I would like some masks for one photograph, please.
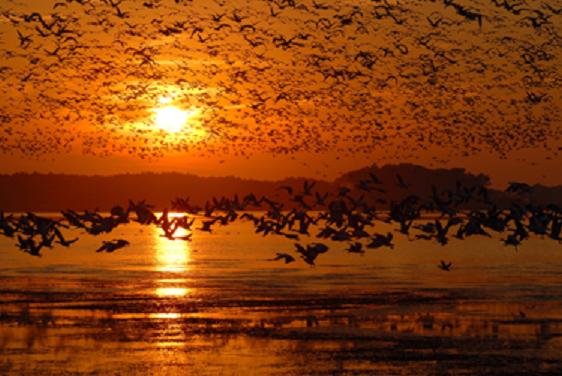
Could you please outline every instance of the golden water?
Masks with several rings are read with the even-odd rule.
[[[562,245],[547,240],[533,239],[517,250],[503,246],[498,239],[477,238],[462,242],[453,240],[446,248],[434,243],[397,238],[395,249],[368,250],[364,256],[345,253],[345,244],[330,243],[330,253],[319,256],[316,268],[299,261],[289,265],[266,261],[277,252],[293,252],[292,240],[256,237],[250,224],[241,223],[218,229],[213,234],[195,233],[192,242],[172,241],[162,237],[155,228],[130,224],[103,238],[76,233],[82,239],[71,248],[47,249],[42,259],[25,255],[15,248],[11,239],[0,239],[0,374],[198,374],[278,374],[282,375],[323,374],[503,374],[510,372],[534,375],[556,373],[562,370]],[[113,254],[94,253],[101,241],[115,238],[129,239],[132,245]],[[435,267],[442,259],[453,262],[452,272],[444,272]],[[380,233],[389,229],[380,224]]]

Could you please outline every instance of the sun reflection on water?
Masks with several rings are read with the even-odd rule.
[[[155,289],[156,295],[157,295],[161,297],[180,297],[188,295],[189,289],[181,287],[160,287]]]
[[[179,274],[184,275],[189,272],[190,266],[190,242],[183,240],[172,240],[162,236],[161,231],[156,228],[154,232],[155,246],[155,268],[158,272],[165,273],[173,273],[173,277],[166,279],[161,279],[157,281],[157,286],[155,290],[155,294],[160,297],[182,297],[188,295],[190,289],[182,285],[187,281],[182,278],[175,278]],[[175,235],[180,237],[188,234],[184,229],[178,229]],[[174,217],[173,213],[170,217]]]
[[[178,319],[182,316],[181,315],[180,313],[172,312],[163,312],[161,313],[153,313],[149,314],[150,319],[151,318],[158,319]]]
[[[190,242],[183,240],[171,240],[162,236],[158,229],[155,229],[155,243],[156,252],[155,256],[156,266],[156,270],[163,272],[169,272],[182,273],[188,271],[190,258]],[[175,235],[179,237],[187,235],[186,230],[179,228]]]

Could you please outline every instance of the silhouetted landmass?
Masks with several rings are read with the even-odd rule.
[[[334,181],[335,185],[340,186],[345,186],[352,189],[356,195],[363,193],[367,197],[375,197],[397,202],[402,200],[409,195],[414,195],[425,198],[432,196],[432,186],[437,187],[441,191],[449,190],[454,191],[458,182],[467,187],[476,186],[490,186],[490,178],[484,174],[476,175],[468,173],[463,168],[445,169],[429,169],[421,166],[410,164],[400,164],[398,165],[387,165],[379,168],[375,165],[345,173]],[[383,183],[379,185],[385,192],[363,192],[356,187],[361,180],[370,180],[370,174],[374,174]],[[400,176],[405,186],[401,186],[398,175]]]
[[[127,174],[108,176],[90,176],[57,174],[19,173],[10,175],[0,175],[0,209],[7,211],[57,211],[69,208],[77,210],[109,210],[113,205],[126,203],[129,199],[136,200],[145,199],[158,208],[170,207],[171,200],[177,197],[190,198],[190,202],[200,205],[214,197],[254,194],[259,197],[263,195],[284,203],[288,207],[293,205],[282,186],[291,186],[297,191],[302,189],[304,181],[312,181],[304,178],[289,178],[277,181],[264,181],[244,179],[233,177],[202,177],[190,174],[176,173],[153,173]],[[455,191],[458,181],[464,186],[490,186],[490,178],[483,174],[473,175],[460,168],[448,169],[432,169],[410,164],[380,166],[373,166],[351,171],[342,175],[333,181],[316,181],[315,191],[337,193],[340,187],[348,187],[358,196],[363,194],[368,201],[381,203],[381,208],[387,208],[384,202],[398,201],[409,195],[416,195],[422,197],[430,197],[432,193],[432,185],[438,187],[440,192],[448,190]],[[540,204],[553,203],[562,205],[562,186],[548,187],[538,185],[533,187],[532,199]],[[514,195],[489,188],[490,198],[500,206],[506,206],[518,198]],[[379,190],[364,191],[358,188],[359,181],[370,178],[369,172],[373,174],[382,182],[374,186]],[[407,188],[399,182],[398,174]]]

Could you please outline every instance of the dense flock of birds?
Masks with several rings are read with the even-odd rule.
[[[371,0],[344,1],[328,0],[66,0],[42,1],[4,0],[0,6],[0,153],[34,158],[76,150],[95,155],[131,155],[143,158],[159,157],[172,152],[191,152],[203,155],[251,155],[255,153],[292,154],[298,152],[329,152],[345,155],[378,151],[389,158],[412,157],[426,149],[443,148],[441,155],[469,155],[484,150],[506,156],[512,151],[530,147],[545,148],[554,157],[560,154],[562,137],[560,52],[561,48],[562,2],[558,0],[437,0],[427,1]],[[198,111],[197,119],[181,133],[171,136],[153,126],[151,115],[160,98],[171,98],[174,105]]]
[[[30,255],[39,256],[44,248],[52,248],[56,243],[67,248],[79,239],[69,239],[63,232],[73,229],[94,236],[108,234],[120,226],[133,222],[160,227],[163,237],[176,241],[191,241],[195,232],[212,232],[215,226],[226,226],[238,220],[247,221],[254,225],[255,233],[264,236],[281,236],[294,242],[295,251],[308,265],[315,265],[317,257],[329,251],[328,241],[345,244],[347,252],[359,254],[378,249],[394,249],[395,232],[409,240],[433,241],[444,246],[451,237],[462,240],[476,236],[500,237],[505,245],[517,248],[522,242],[534,236],[548,238],[562,244],[562,208],[555,205],[539,205],[532,202],[533,187],[523,183],[511,183],[507,189],[516,199],[509,207],[499,208],[490,199],[484,186],[468,186],[458,183],[455,190],[439,191],[435,186],[429,199],[410,194],[398,202],[391,202],[387,210],[382,210],[369,201],[383,183],[371,173],[369,178],[360,181],[357,188],[363,193],[359,196],[346,187],[341,187],[337,193],[321,193],[315,190],[315,182],[304,182],[302,189],[290,186],[279,187],[289,196],[292,204],[290,208],[279,202],[264,196],[258,198],[253,194],[240,197],[213,199],[202,206],[191,204],[189,198],[177,198],[170,203],[173,214],[168,210],[158,213],[146,202],[129,202],[128,207],[116,206],[107,214],[89,211],[79,212],[71,210],[62,211],[60,218],[45,217],[30,213],[18,215],[0,213],[0,235],[17,239],[17,247]],[[102,242],[97,252],[113,252],[130,244],[125,238]],[[270,261],[282,261],[287,264],[296,261],[292,253],[278,252]],[[385,222],[395,227],[389,232],[377,232],[378,223]],[[407,183],[398,175],[396,189],[407,189]],[[451,269],[452,263],[441,260],[439,268],[447,272]],[[478,209],[466,210],[469,204],[475,204]],[[316,242],[302,242],[313,238]]]

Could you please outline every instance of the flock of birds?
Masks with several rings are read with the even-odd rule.
[[[361,180],[356,187],[361,194],[354,194],[349,187],[341,187],[337,193],[321,193],[315,190],[315,182],[304,182],[302,189],[288,186],[279,189],[286,192],[292,203],[290,207],[264,196],[258,198],[253,194],[240,197],[213,199],[202,206],[191,204],[189,198],[178,198],[171,202],[172,215],[168,210],[158,213],[146,202],[129,202],[128,207],[114,206],[108,214],[86,211],[81,213],[71,210],[62,211],[60,218],[43,217],[32,213],[9,215],[0,212],[0,235],[17,239],[17,247],[30,255],[39,256],[44,248],[50,248],[57,244],[68,248],[79,239],[68,239],[63,232],[73,229],[94,236],[110,233],[118,227],[131,222],[159,227],[166,238],[178,241],[190,241],[197,231],[212,232],[215,226],[225,226],[239,220],[252,222],[256,234],[281,236],[294,242],[294,251],[306,263],[313,266],[319,255],[326,253],[333,242],[346,243],[348,253],[362,254],[370,250],[394,248],[395,232],[409,240],[424,240],[446,245],[451,237],[462,240],[475,236],[500,237],[505,245],[516,247],[532,236],[547,238],[562,244],[562,208],[555,205],[538,205],[532,200],[533,187],[523,183],[511,183],[507,190],[515,199],[509,207],[499,208],[489,199],[485,186],[466,186],[458,182],[455,190],[440,191],[434,186],[431,197],[426,198],[410,195],[397,202],[391,202],[385,211],[371,203],[382,183],[375,175],[369,173],[369,178]],[[115,239],[103,242],[96,252],[113,252],[130,244],[126,239]],[[269,261],[282,261],[287,264],[295,261],[295,256],[287,252],[278,252]],[[385,222],[395,227],[391,232],[381,233],[377,231],[377,222]],[[440,260],[439,269],[450,272],[452,263]],[[408,184],[398,175],[396,189],[407,189]],[[317,238],[315,242],[304,243],[303,239]],[[467,210],[470,205],[475,205],[476,209]],[[181,228],[181,235],[176,235]]]
[[[328,152],[342,156],[378,153],[381,161],[413,157],[438,147],[440,158],[490,151],[504,157],[521,148],[541,148],[556,159],[562,149],[561,72],[560,66],[562,10],[561,0],[437,0],[427,1],[241,0],[63,0],[45,1],[5,0],[0,5],[0,153],[35,158],[77,150],[94,155],[130,155],[142,158],[155,158],[178,152],[209,156],[312,153]],[[398,225],[398,232],[412,240],[429,240],[445,245],[451,236],[458,239],[506,232],[504,244],[515,247],[534,234],[560,241],[561,215],[559,207],[534,205],[531,200],[500,209],[490,202],[484,187],[460,187],[454,192],[434,192],[429,200],[411,195],[382,211],[344,187],[336,195],[314,191],[314,183],[306,183],[302,188],[282,187],[294,205],[290,209],[267,197],[222,198],[198,207],[181,198],[174,201],[172,210],[187,213],[181,218],[166,211],[159,215],[144,201],[113,208],[110,213],[63,211],[63,219],[51,219],[32,214],[0,216],[0,235],[17,238],[19,249],[36,256],[53,245],[70,246],[78,239],[67,239],[63,232],[71,227],[93,235],[105,234],[130,221],[159,226],[167,238],[190,241],[194,230],[210,232],[214,227],[242,219],[252,222],[259,234],[282,236],[295,241],[295,252],[309,265],[329,249],[324,240],[345,242],[349,253],[393,247],[394,234],[374,231],[377,219]],[[151,124],[151,113],[165,99],[177,107],[196,110],[198,119],[173,137]],[[380,181],[373,175],[356,187],[366,194],[380,189]],[[103,242],[98,252],[113,252],[130,244],[124,239]],[[508,189],[525,197],[533,189],[525,184],[514,184]],[[485,208],[471,211],[460,210],[470,201],[477,201]],[[279,252],[272,260],[294,262],[292,254]],[[301,237],[318,237],[317,243],[300,244]],[[408,189],[408,183],[397,175],[398,189]],[[423,213],[441,213],[437,218],[426,222]],[[439,268],[450,271],[451,264],[442,260]],[[181,228],[189,235],[175,236]]]
[[[43,1],[7,0],[0,3],[0,153],[37,158],[76,150],[95,155],[127,155],[154,159],[173,152],[251,156],[258,152],[281,154],[332,152],[342,156],[377,151],[383,159],[414,157],[428,148],[446,149],[440,155],[470,155],[485,150],[504,156],[526,147],[545,148],[554,159],[562,148],[560,37],[562,3],[558,0],[451,0],[413,1],[384,0],[358,1],[314,0],[63,0]],[[161,98],[171,98],[174,105],[198,111],[199,120],[172,137],[151,124],[151,112]]]

